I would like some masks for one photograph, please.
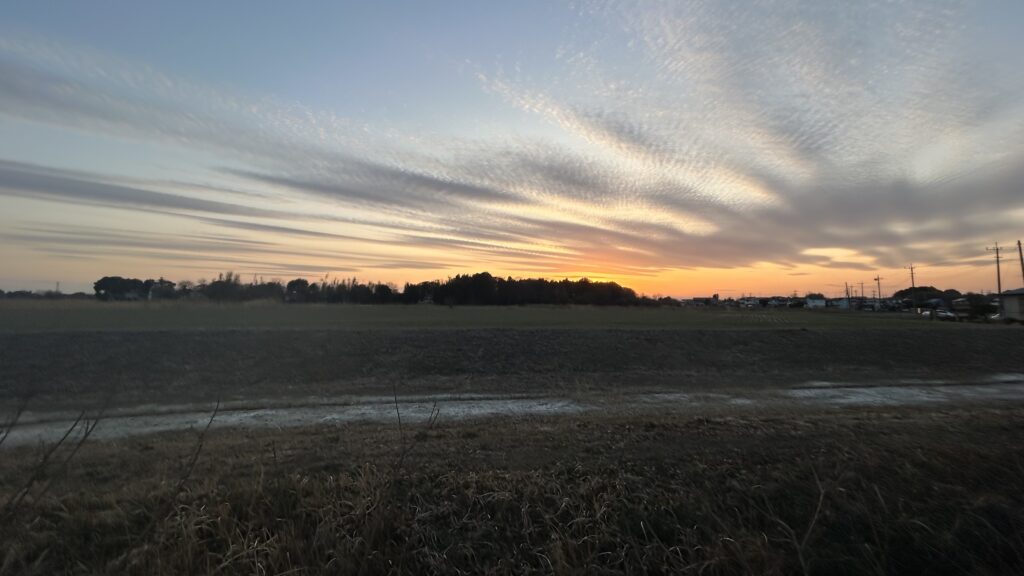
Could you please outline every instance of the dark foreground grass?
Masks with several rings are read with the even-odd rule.
[[[578,574],[1024,574],[1024,512],[1021,408],[976,409],[944,411],[839,411],[800,417],[789,415],[682,417],[673,414],[486,421],[403,431],[361,424],[286,432],[218,432],[207,438],[201,460],[183,484],[179,480],[195,440],[181,435],[88,445],[43,498],[22,506],[0,526],[1,574],[105,573],[114,574],[498,574],[541,573]],[[6,450],[0,469],[0,496],[5,497],[33,468],[30,449]]]

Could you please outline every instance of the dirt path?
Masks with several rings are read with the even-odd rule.
[[[331,397],[289,397],[222,403],[213,422],[213,427],[247,429],[300,427],[355,422],[397,423],[398,414],[405,423],[420,423],[436,416],[448,420],[483,419],[500,416],[538,416],[583,413],[639,413],[668,410],[684,413],[766,411],[781,409],[810,411],[839,406],[898,406],[964,405],[976,403],[1024,403],[1024,374],[1011,373],[991,375],[971,380],[899,380],[868,383],[848,383],[813,381],[786,388],[719,391],[672,391],[599,395],[594,397],[496,394],[485,395],[443,394],[390,397],[362,395]],[[204,427],[214,406],[200,404],[118,406],[105,411],[92,439],[105,440]],[[60,438],[74,422],[78,414],[65,411],[25,411],[4,445],[10,447],[54,441]]]

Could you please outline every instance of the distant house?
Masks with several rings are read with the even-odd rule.
[[[683,300],[681,305],[687,306],[700,307],[715,306],[719,304],[719,297],[717,293],[710,297],[695,297],[689,300]]]
[[[1000,295],[1001,305],[1001,313],[1004,319],[1020,322],[1024,322],[1024,288],[1004,292]]]
[[[823,309],[827,307],[827,301],[825,297],[821,295],[808,295],[805,299],[805,307],[808,309]]]
[[[847,298],[836,298],[829,301],[828,305],[837,308],[841,310],[848,310],[852,309],[852,303],[851,299]]]

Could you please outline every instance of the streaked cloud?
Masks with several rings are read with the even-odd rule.
[[[203,230],[128,243],[131,227],[99,233],[37,224],[44,215],[8,212],[4,237],[24,253],[85,254],[90,246],[113,257],[145,258],[186,268],[188,253],[201,254],[207,263],[286,271],[293,253],[296,273],[490,269],[513,274],[596,274],[647,278],[681,270],[773,266],[791,276],[808,275],[807,269],[862,271],[901,268],[908,260],[942,266],[978,266],[978,249],[997,238],[1016,238],[1024,208],[1024,73],[1018,57],[1024,46],[1006,30],[990,30],[996,8],[952,0],[873,3],[748,1],[732,2],[580,2],[555,54],[512,62],[491,54],[464,53],[458,66],[474,70],[476,97],[505,116],[471,106],[461,113],[487,129],[426,130],[414,121],[371,122],[354,110],[334,110],[186,79],[118,56],[39,37],[9,35],[0,40],[0,119],[180,150],[184,154],[148,179],[116,171],[75,171],[53,158],[0,159],[0,202],[31,201],[133,212]]]

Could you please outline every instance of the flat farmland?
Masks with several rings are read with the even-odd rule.
[[[286,305],[270,302],[220,304],[200,302],[113,303],[89,301],[0,301],[0,332],[40,332],[256,330],[343,330],[405,328],[459,329],[466,328],[549,328],[704,329],[769,329],[782,326],[805,327],[895,327],[921,324],[911,314],[848,314],[835,311],[710,309],[566,306],[464,306],[450,307],[427,304],[415,305],[334,305],[326,304]]]
[[[0,390],[8,403],[30,395],[38,405],[68,407],[80,402],[112,401],[117,404],[212,402],[217,399],[236,401],[286,397],[452,393],[556,394],[787,387],[810,381],[870,383],[900,379],[971,380],[996,374],[1024,372],[1024,330],[1014,327],[941,323],[897,315],[771,310],[758,311],[564,307],[468,308],[425,306],[168,305],[75,303],[50,307],[34,303],[0,308]]]
[[[1019,573],[1024,567],[1024,505],[1019,487],[1024,463],[1024,330],[1016,326],[933,322],[899,314],[654,308],[247,305],[0,302],[0,407],[8,433],[0,451],[1,575],[55,573],[308,573],[312,574],[613,573],[791,574],[798,573]]]

